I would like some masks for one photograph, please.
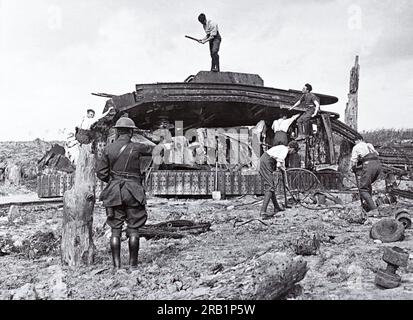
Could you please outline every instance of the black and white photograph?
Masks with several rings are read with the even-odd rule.
[[[150,318],[243,317],[251,319],[262,313],[263,301],[279,300],[288,305],[288,301],[413,300],[413,106],[413,0],[232,0],[228,1],[152,0],[0,0],[0,300],[119,301],[150,302]]]

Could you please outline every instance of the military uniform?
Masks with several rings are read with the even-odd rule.
[[[145,191],[142,185],[142,176],[140,170],[140,159],[141,155],[150,155],[153,147],[138,143],[130,142],[130,137],[126,135],[121,135],[114,143],[110,144],[106,147],[102,157],[98,164],[97,173],[98,178],[109,183],[101,193],[100,197],[105,207],[113,209],[113,216],[107,218],[107,223],[112,229],[112,233],[115,237],[120,235],[124,220],[127,224],[127,231],[128,235],[137,235],[137,229],[141,227],[146,223],[147,217],[147,213],[145,208],[146,200]],[[121,154],[120,150],[126,145]]]

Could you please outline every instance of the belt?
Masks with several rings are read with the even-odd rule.
[[[363,163],[367,161],[374,160],[379,160],[377,156],[375,155],[366,155],[366,156],[361,159],[361,160]]]
[[[111,174],[113,178],[136,179],[140,179],[143,177],[140,174],[124,172],[120,172],[112,171]]]

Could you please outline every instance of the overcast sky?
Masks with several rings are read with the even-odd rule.
[[[209,44],[201,45],[184,37],[185,33],[200,38],[205,34],[196,18],[203,11],[207,17],[217,22],[222,38],[220,53],[221,71],[257,73],[264,79],[265,86],[287,89],[301,89],[305,82],[312,83],[315,92],[337,96],[340,102],[322,109],[338,112],[343,116],[349,85],[349,73],[356,55],[360,56],[361,74],[359,90],[359,130],[381,128],[412,128],[413,112],[413,1],[409,0],[311,0],[236,0],[232,1],[134,0],[0,0],[0,107],[0,140],[58,139],[64,136],[62,130],[74,128],[90,106],[101,114],[106,99],[92,96],[90,92],[103,92],[117,94],[132,92],[136,83],[171,82],[183,81],[187,76],[210,68]]]

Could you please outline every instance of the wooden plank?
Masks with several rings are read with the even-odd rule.
[[[59,183],[59,179],[57,175],[55,174],[50,176],[50,192],[49,196],[56,196],[54,195],[60,196]]]
[[[176,173],[174,172],[168,172],[167,179],[168,186],[167,187],[167,191],[168,195],[175,195],[176,193]]]
[[[182,172],[179,172],[179,171],[175,173],[176,175],[176,195],[183,195],[184,193],[184,184]]]
[[[212,194],[213,191],[215,191],[215,173],[214,171],[210,171],[208,175],[208,194]]]
[[[192,186],[191,194],[193,195],[197,195],[200,194],[200,176],[199,172],[196,171],[191,174]]]
[[[225,193],[228,195],[232,195],[232,176],[231,172],[226,172],[225,175]]]
[[[240,180],[240,191],[242,195],[247,194],[248,192],[248,181],[247,176],[241,174],[241,173],[239,174]]]
[[[322,114],[321,117],[325,131],[327,137],[327,141],[326,141],[328,148],[328,160],[330,164],[335,164],[336,162],[335,152],[334,147],[334,143],[333,139],[332,128],[330,118],[328,114]]]
[[[208,193],[208,186],[207,188],[208,180],[208,173],[206,172],[200,172],[200,187],[199,191],[201,195],[207,195]]]
[[[234,172],[233,175],[233,193],[231,194],[235,195],[239,195],[240,193],[240,181],[239,172]]]
[[[163,195],[167,195],[167,173],[166,171],[164,172],[160,172],[159,177],[159,194]]]
[[[191,191],[191,173],[187,171],[186,172],[182,172],[183,176],[184,184],[183,190],[183,194],[188,195],[192,194]]]
[[[63,174],[58,176],[59,190],[59,195],[62,196],[63,196],[64,192],[65,192],[65,188],[64,181],[65,174]]]

